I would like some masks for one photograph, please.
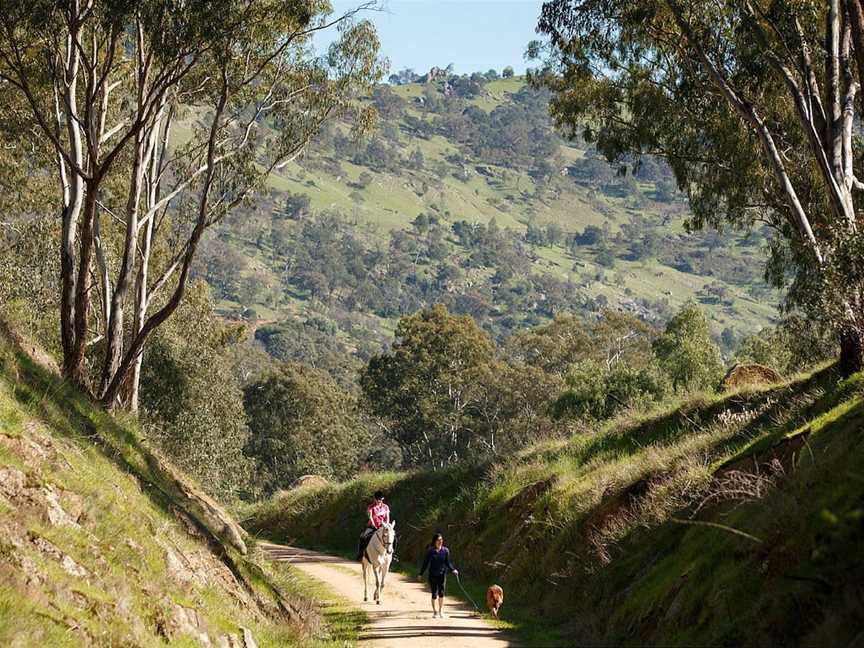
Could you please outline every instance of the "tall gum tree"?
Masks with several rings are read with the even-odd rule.
[[[664,157],[674,170],[680,188],[686,191],[693,211],[690,227],[730,225],[744,228],[766,224],[773,232],[767,274],[779,286],[791,280],[785,306],[800,309],[836,330],[841,350],[841,367],[846,374],[864,367],[864,273],[860,199],[864,190],[858,135],[861,78],[864,73],[864,11],[861,0],[720,0],[713,2],[690,0],[552,0],[543,4],[538,30],[549,40],[531,45],[531,53],[545,62],[533,78],[553,90],[552,112],[559,125],[594,142],[611,162],[649,154]]]
[[[342,117],[362,130],[375,115],[354,101],[384,74],[384,64],[378,57],[378,39],[370,23],[355,19],[360,11],[375,8],[372,2],[335,17],[327,0],[139,0],[37,0],[30,2],[0,0],[0,80],[26,107],[36,137],[52,154],[62,230],[60,245],[60,323],[64,375],[108,406],[137,410],[141,363],[148,336],[172,314],[183,298],[195,254],[204,232],[254,196],[270,175],[298,157],[326,119]],[[314,33],[338,28],[338,36],[323,56],[315,56],[310,46]]]

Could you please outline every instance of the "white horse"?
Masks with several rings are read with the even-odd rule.
[[[395,541],[395,520],[388,524],[383,524],[372,536],[363,554],[362,561],[362,566],[364,586],[364,601],[368,601],[367,570],[370,566],[375,578],[376,585],[374,593],[374,600],[380,605],[380,592],[384,589],[385,579],[389,571],[393,556],[393,549]]]

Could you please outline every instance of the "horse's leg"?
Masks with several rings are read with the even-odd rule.
[[[378,572],[380,568],[380,564],[379,566],[373,566],[373,573],[375,574],[376,586],[374,596],[376,603],[380,605],[380,590],[381,586]]]
[[[382,567],[381,584],[380,588],[382,592],[385,586],[385,581],[389,571],[389,562],[385,558],[385,562]]]
[[[363,597],[364,602],[368,601],[367,571],[367,566],[368,564],[365,555],[361,560],[362,570],[364,589],[364,599]]]

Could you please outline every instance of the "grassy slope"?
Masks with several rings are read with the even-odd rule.
[[[310,599],[331,598],[307,585],[286,568],[258,562],[253,550],[248,558],[207,538],[197,520],[180,513],[161,474],[152,470],[151,454],[134,426],[100,412],[42,365],[36,363],[12,340],[0,335],[0,560],[0,646],[161,645],[200,645],[184,631],[177,615],[182,611],[199,619],[199,632],[206,632],[211,640],[250,629],[259,646],[340,645],[354,638],[362,620],[336,605],[327,610],[323,619]],[[68,512],[67,523],[57,523],[58,510],[45,503],[56,493],[60,508]],[[24,488],[14,484],[23,472]]]
[[[318,169],[290,165],[270,178],[269,186],[276,191],[275,204],[281,204],[280,191],[307,194],[314,210],[335,208],[357,217],[367,236],[385,242],[392,230],[408,228],[419,212],[436,212],[442,219],[487,222],[494,218],[500,227],[524,231],[529,221],[539,224],[558,223],[566,232],[581,231],[587,225],[608,226],[613,234],[633,216],[645,216],[657,223],[667,217],[669,222],[658,230],[667,235],[683,235],[684,206],[657,203],[650,199],[654,188],[645,184],[643,205],[636,205],[630,200],[600,195],[586,187],[563,180],[555,191],[538,191],[533,180],[527,174],[477,160],[467,160],[469,169],[481,164],[492,177],[475,172],[464,182],[451,175],[459,168],[445,157],[459,151],[457,144],[437,135],[428,140],[400,133],[401,154],[406,157],[416,148],[424,153],[424,171],[403,170],[400,175],[368,169],[339,159],[343,174],[339,178]],[[654,301],[667,299],[675,309],[694,297],[698,290],[716,278],[682,273],[651,260],[635,263],[619,260],[615,270],[607,272],[603,281],[592,281],[585,289],[590,296],[606,295],[613,306],[623,299],[644,298]],[[777,316],[772,300],[753,300],[744,286],[720,283],[728,288],[734,300],[734,309],[715,307],[706,308],[717,333],[729,325],[743,331],[756,331]],[[533,270],[563,278],[578,278],[572,267],[576,261],[584,264],[583,269],[598,270],[589,252],[577,259],[561,247],[539,247],[534,250],[542,258]],[[522,77],[488,83],[483,94],[472,102],[488,113],[525,85]],[[423,94],[423,85],[394,86],[393,91],[408,101],[408,114],[422,119],[427,117],[413,100]],[[298,312],[298,298],[286,294],[284,303],[274,310],[262,304],[247,304],[270,319]],[[279,284],[279,271],[253,261],[249,271],[272,284]],[[362,172],[368,172],[374,180],[360,192],[363,201],[356,206],[350,195],[356,189],[348,183],[355,182]],[[756,268],[765,262],[760,250],[739,252]],[[584,151],[574,146],[560,147],[565,162],[582,156]],[[240,250],[251,259],[259,257],[253,245],[234,240]],[[730,247],[717,254],[738,255],[739,251]],[[219,307],[230,310],[238,305],[225,301]],[[417,194],[424,181],[429,188],[422,196]],[[435,170],[440,167],[450,171],[442,176]],[[626,277],[623,285],[616,278],[620,272]],[[630,296],[624,296],[624,288],[630,288]]]
[[[864,504],[862,375],[839,383],[830,369],[780,387],[702,399],[638,420],[624,420],[561,442],[537,446],[503,463],[471,471],[369,475],[344,484],[295,492],[260,507],[245,523],[251,531],[276,538],[294,537],[307,544],[349,549],[356,536],[362,504],[374,488],[384,488],[402,529],[402,555],[414,561],[435,529],[444,532],[469,580],[479,588],[498,581],[507,593],[504,616],[515,624],[542,628],[546,637],[551,626],[560,637],[587,643],[643,645],[847,645],[864,625],[864,563],[860,558]]]

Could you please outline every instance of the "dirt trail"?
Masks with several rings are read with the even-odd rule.
[[[332,556],[296,548],[270,544],[259,545],[269,559],[287,561],[308,575],[327,583],[332,590],[365,611],[370,619],[370,624],[361,632],[360,643],[378,648],[401,648],[408,646],[419,648],[459,648],[498,648],[510,645],[504,633],[490,625],[473,613],[473,608],[450,597],[446,599],[445,611],[449,616],[443,619],[433,619],[426,584],[413,581],[400,574],[389,573],[380,606],[371,601],[375,579],[370,575],[369,602],[363,603],[362,573],[359,563]],[[448,579],[448,592],[458,585],[452,577]]]

